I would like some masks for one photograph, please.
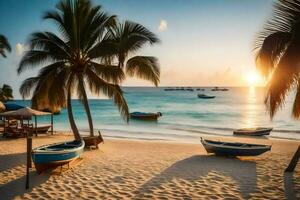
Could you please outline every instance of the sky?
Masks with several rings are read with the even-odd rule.
[[[120,20],[131,20],[142,24],[158,35],[162,42],[153,46],[148,46],[139,51],[136,55],[156,56],[159,60],[161,69],[160,86],[248,86],[249,75],[255,73],[255,68],[253,47],[257,35],[272,12],[273,0],[93,0],[94,4],[102,5],[104,10],[111,14],[117,15]],[[0,34],[4,34],[8,39],[12,47],[12,51],[6,59],[0,57],[0,84],[7,83],[13,87],[15,97],[20,97],[18,90],[20,85],[24,79],[36,75],[38,69],[29,71],[17,76],[16,70],[19,62],[27,47],[27,39],[32,32],[39,31],[50,31],[57,32],[57,27],[49,21],[43,21],[41,17],[44,12],[53,9],[58,1],[52,0],[0,0]],[[127,86],[152,86],[147,81],[129,78],[122,85]]]

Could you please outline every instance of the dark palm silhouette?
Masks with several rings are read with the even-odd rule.
[[[129,114],[128,107],[123,95],[123,93],[118,84],[124,77],[123,71],[119,68],[111,65],[107,58],[112,55],[109,47],[105,42],[105,40],[108,28],[115,24],[115,16],[111,16],[102,11],[101,7],[92,5],[89,0],[62,0],[57,5],[55,10],[45,13],[43,18],[52,21],[56,24],[60,34],[48,32],[37,32],[32,34],[29,40],[30,48],[25,54],[19,65],[18,73],[33,67],[43,66],[36,77],[32,77],[25,80],[20,87],[20,92],[23,97],[28,97],[33,89],[32,98],[38,101],[47,101],[50,106],[64,106],[66,103],[70,124],[76,140],[80,140],[80,135],[73,116],[71,104],[71,97],[76,94],[82,101],[88,117],[90,127],[92,127],[92,121],[86,91],[87,87],[94,94],[102,93],[113,99],[114,103],[118,106],[122,116],[127,120]]]
[[[0,54],[4,57],[6,57],[6,51],[9,52],[11,51],[11,47],[6,37],[5,36],[0,34]]]
[[[5,102],[13,99],[13,91],[11,87],[11,86],[5,84],[1,87],[3,88],[0,88],[0,101],[1,101]]]
[[[270,114],[271,120],[275,114],[284,104],[287,95],[290,91],[294,90],[296,94],[294,101],[292,112],[293,117],[299,119],[300,115],[300,65],[299,67],[300,59],[300,0],[279,0],[274,6],[273,17],[266,24],[264,29],[257,38],[256,48],[258,48],[258,53],[256,59],[257,66],[266,77],[269,78],[267,95],[265,101]],[[298,149],[290,163],[286,171],[293,171],[298,161],[300,154],[300,145]]]
[[[136,56],[128,58],[129,55],[133,55],[145,45],[148,44],[152,45],[161,42],[156,35],[143,26],[134,22],[128,21],[123,22],[125,23],[119,23],[111,29],[108,35],[108,41],[114,53],[117,58],[119,67],[125,70],[126,74],[130,76],[136,76],[136,77],[150,81],[156,86],[158,85],[160,76],[160,69],[157,58],[150,56]]]

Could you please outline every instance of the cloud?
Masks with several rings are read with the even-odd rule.
[[[168,26],[168,24],[166,20],[161,20],[159,26],[158,25],[158,30],[161,32],[166,30]]]
[[[16,54],[19,56],[21,56],[24,52],[25,51],[28,49],[27,46],[21,43],[17,43],[16,46]]]

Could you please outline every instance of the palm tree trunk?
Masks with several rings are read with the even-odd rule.
[[[85,89],[84,84],[82,79],[80,79],[79,84],[80,84],[80,88],[83,96],[83,103],[87,116],[89,125],[90,135],[91,137],[94,136],[94,131],[92,118],[89,106],[87,95]]]
[[[72,110],[71,97],[71,93],[72,92],[68,91],[67,102],[67,106],[68,116],[71,128],[75,138],[75,140],[81,140],[81,139],[77,126],[76,126]]]
[[[289,164],[290,165],[286,168],[285,172],[293,172],[298,162],[300,155],[300,146],[299,144],[298,148]]]

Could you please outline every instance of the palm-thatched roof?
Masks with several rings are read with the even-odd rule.
[[[39,111],[37,110],[32,109],[28,107],[24,107],[26,108],[22,108],[18,110],[5,112],[4,113],[0,113],[0,116],[7,117],[25,117],[25,118],[29,117],[36,116],[51,115],[53,113]]]

